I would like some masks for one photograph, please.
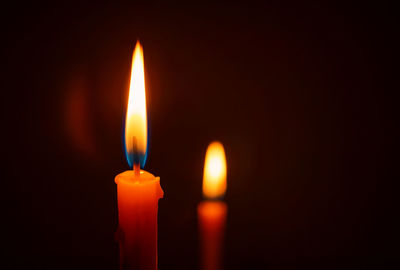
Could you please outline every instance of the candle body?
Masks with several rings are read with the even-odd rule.
[[[198,206],[198,215],[200,239],[201,261],[202,269],[207,270],[218,270],[222,269],[222,247],[224,236],[227,211],[227,207],[226,203],[219,201],[203,201]]]
[[[122,173],[116,176],[115,181],[117,185],[119,227],[117,232],[120,249],[120,269],[157,270],[157,228],[158,200],[163,197],[163,192],[160,185],[160,179],[145,171],[141,170],[140,175],[140,179],[134,175],[134,171],[130,170]]]

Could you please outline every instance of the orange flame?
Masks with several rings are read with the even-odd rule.
[[[213,199],[220,197],[224,195],[226,190],[226,177],[227,173],[225,153],[223,146],[220,142],[215,141],[210,144],[207,149],[204,168],[203,185],[203,194],[206,198]]]
[[[130,166],[132,167],[134,163],[139,163],[143,167],[146,160],[147,142],[147,125],[146,102],[145,88],[144,69],[143,50],[138,40],[135,47],[132,59],[132,65],[128,103],[125,127],[125,143],[126,157]]]

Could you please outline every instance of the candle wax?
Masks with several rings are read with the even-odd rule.
[[[163,191],[160,185],[160,178],[155,176],[150,173],[143,170],[140,171],[140,177],[136,177],[133,170],[128,170],[116,176],[115,181],[117,185],[119,225],[117,237],[120,245],[120,255],[121,269],[157,270],[157,226],[158,200],[163,197]]]
[[[222,246],[224,235],[227,211],[227,204],[221,201],[203,201],[198,206],[198,214],[200,238],[201,254],[201,259],[202,269],[207,270],[217,270],[222,269]]]

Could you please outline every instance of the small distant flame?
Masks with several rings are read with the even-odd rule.
[[[147,122],[146,105],[145,86],[144,71],[143,50],[138,40],[133,53],[129,95],[125,126],[125,151],[127,160],[130,167],[133,167],[133,163],[140,164],[142,168],[145,165],[147,153]]]
[[[212,142],[207,149],[204,168],[203,185],[203,195],[207,198],[211,199],[215,199],[221,197],[225,194],[226,188],[226,177],[227,173],[225,153],[223,146],[220,142]]]

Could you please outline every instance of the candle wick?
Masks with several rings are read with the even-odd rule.
[[[137,144],[137,139],[134,135],[132,138],[132,143],[133,149],[132,153],[133,169],[135,177],[140,177],[140,161],[138,153]]]
[[[140,162],[136,163],[133,164],[133,169],[135,177],[140,177]]]

